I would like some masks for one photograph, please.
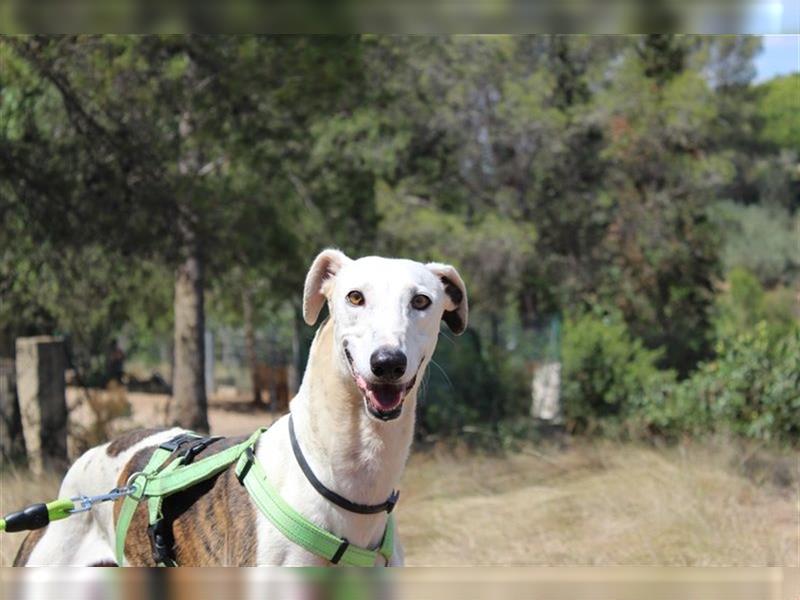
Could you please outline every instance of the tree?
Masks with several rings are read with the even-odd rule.
[[[203,372],[204,293],[208,281],[236,264],[257,263],[278,255],[286,258],[296,232],[284,225],[297,195],[286,195],[293,163],[304,164],[308,121],[335,107],[337,92],[350,82],[345,72],[355,64],[352,38],[310,40],[306,38],[203,36],[88,36],[56,37],[6,38],[2,46],[18,67],[4,78],[24,106],[12,136],[3,139],[2,152],[10,184],[4,188],[5,204],[28,226],[35,241],[47,240],[59,247],[80,247],[92,242],[116,250],[127,259],[153,258],[175,269],[174,307],[175,359],[172,420],[183,427],[208,429]]]
[[[763,122],[763,128],[760,134],[763,140],[777,147],[791,150],[800,155],[800,117],[798,113],[798,94],[800,90],[800,73],[776,78],[766,83],[761,86],[762,97],[759,104],[759,112]]]

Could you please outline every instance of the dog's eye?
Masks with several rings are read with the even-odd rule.
[[[346,298],[350,304],[356,306],[360,306],[364,304],[364,297],[362,293],[356,290],[349,292]]]
[[[421,294],[418,294],[413,297],[411,301],[411,305],[414,309],[419,310],[423,310],[427,308],[431,305],[431,299],[426,296]]]

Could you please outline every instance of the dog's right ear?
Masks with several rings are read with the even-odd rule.
[[[316,257],[311,266],[305,280],[303,302],[303,315],[305,322],[309,325],[315,324],[328,294],[328,285],[342,266],[346,264],[352,260],[343,253],[334,249],[328,249],[323,251]]]

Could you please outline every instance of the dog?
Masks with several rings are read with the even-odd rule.
[[[374,257],[352,259],[336,249],[326,249],[315,258],[305,279],[302,316],[308,325],[315,325],[326,302],[330,313],[316,333],[299,391],[290,404],[290,413],[277,420],[260,438],[253,452],[282,498],[305,518],[350,543],[371,550],[381,545],[388,518],[387,513],[362,514],[345,509],[322,495],[312,483],[293,452],[290,426],[310,469],[322,485],[350,502],[369,505],[381,503],[394,493],[407,460],[413,435],[417,394],[424,373],[436,347],[442,320],[457,335],[467,327],[468,301],[461,275],[451,265]],[[332,563],[292,542],[258,509],[230,466],[218,475],[179,494],[171,525],[175,561],[182,566],[251,566],[255,565],[326,566]],[[121,502],[106,502],[30,533],[20,549],[14,565],[50,565],[115,566],[115,526]],[[100,494],[126,483],[131,474],[141,470],[157,447],[183,432],[176,429],[136,431],[85,452],[68,471],[62,483],[59,497]],[[124,544],[124,565],[155,566],[148,531],[147,502],[139,502]],[[224,438],[199,453],[198,460],[239,442],[245,438]],[[399,537],[395,535],[389,566],[402,566],[404,559]]]

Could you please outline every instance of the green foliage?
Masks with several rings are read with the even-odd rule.
[[[208,318],[234,328],[244,323],[243,298],[252,298],[251,323],[286,339],[295,329],[305,268],[316,251],[332,244],[354,255],[379,253],[455,263],[468,283],[472,331],[453,344],[443,339],[437,358],[450,382],[433,366],[419,418],[426,433],[459,432],[468,427],[498,428],[528,410],[530,351],[516,344],[532,335],[543,315],[571,313],[564,336],[564,391],[572,428],[645,421],[672,423],[694,413],[689,382],[667,386],[677,376],[706,379],[715,335],[726,343],[753,349],[748,337],[763,320],[772,339],[783,339],[794,320],[800,196],[795,76],[751,86],[759,38],[742,36],[434,36],[194,36],[7,36],[0,43],[0,212],[5,226],[0,234],[0,333],[4,349],[20,333],[69,332],[84,363],[97,363],[109,337],[124,332],[135,346],[147,346],[155,335],[169,335],[174,269],[191,252],[204,266]],[[754,360],[755,351],[736,354],[725,346],[719,365]],[[681,427],[711,427],[711,403],[697,419],[686,417]],[[592,306],[614,307],[608,314],[580,311]],[[772,371],[751,371],[765,382]]]
[[[800,90],[800,74],[793,74],[773,79],[761,86],[762,97],[759,106],[760,115],[764,122],[761,134],[762,139],[776,146],[794,150],[796,154],[800,154],[800,110],[798,110],[798,90]]]
[[[443,333],[437,348],[420,392],[418,415],[419,430],[421,434],[431,434],[446,435],[459,433],[465,425],[477,422],[480,415],[480,407],[493,400],[494,396],[492,386],[495,380],[488,364],[482,355],[479,338],[473,333],[468,332],[459,341],[458,345]]]
[[[728,277],[729,290],[718,297],[717,302],[717,316],[716,323],[717,337],[721,339],[729,338],[740,332],[744,331],[753,327],[764,318],[764,291],[757,278],[745,269],[738,267],[731,271]]]
[[[562,379],[561,396],[565,419],[569,430],[576,431],[617,427],[636,413],[644,398],[657,393],[675,379],[672,372],[659,370],[656,366],[660,352],[646,349],[640,340],[633,337],[619,314],[595,311],[570,316],[565,320],[562,353]]]
[[[15,337],[45,333],[64,336],[67,340],[72,365],[88,384],[103,381],[107,348],[112,339],[134,329],[137,335],[127,347],[133,351],[153,334],[163,334],[171,324],[171,280],[156,263],[142,262],[132,267],[120,256],[98,245],[87,246],[80,249],[64,248],[58,254],[48,247],[34,246],[18,235],[14,241],[14,252],[0,251],[0,278],[4,300],[0,305],[0,340],[3,354],[12,354]],[[28,251],[22,256],[18,253],[24,248]]]
[[[714,204],[709,211],[712,219],[719,227],[723,236],[722,260],[727,272],[740,267],[745,269],[757,276],[764,285],[771,286],[781,282],[790,282],[800,275],[800,214],[791,215],[785,208],[777,206],[743,205],[728,201]]]
[[[706,216],[706,207],[718,187],[726,183],[732,171],[727,159],[713,150],[717,108],[713,90],[699,72],[687,68],[683,60],[652,60],[652,52],[666,42],[655,39],[638,52],[626,52],[611,85],[598,96],[598,103],[609,115],[605,126],[608,142],[601,154],[609,163],[605,187],[609,200],[608,223],[599,246],[600,264],[592,292],[599,292],[599,301],[620,309],[633,334],[643,339],[649,348],[664,348],[661,364],[686,375],[697,361],[710,353],[710,310],[713,300],[712,283],[719,270],[716,229]],[[675,57],[687,49],[674,48]],[[668,66],[676,71],[666,73]]]
[[[691,378],[675,385],[662,396],[652,398],[643,414],[651,429],[670,435],[686,433],[729,432],[764,441],[781,442],[797,445],[800,441],[800,327],[796,326],[776,340],[764,321],[748,331],[719,342],[716,348],[717,356],[714,360],[704,363]]]
[[[717,296],[715,310],[715,322],[716,336],[718,340],[730,340],[741,334],[753,331],[760,322],[774,338],[779,338],[796,326],[795,310],[791,288],[777,288],[766,292],[756,277],[745,269],[737,267],[730,272],[725,289]]]
[[[421,436],[434,435],[438,436],[461,435],[466,430],[494,431],[503,419],[521,414],[527,410],[529,395],[526,391],[524,366],[506,354],[496,356],[490,355],[482,345],[479,337],[474,330],[469,330],[455,341],[443,330],[432,362],[422,386],[418,410],[418,429]]]
[[[172,322],[173,269],[190,255],[196,259],[216,301],[211,310],[240,301],[244,290],[268,286],[272,298],[298,293],[306,263],[317,247],[295,224],[299,201],[312,203],[327,191],[302,181],[327,181],[325,169],[306,170],[313,140],[306,134],[311,122],[341,108],[350,90],[360,88],[356,38],[193,36],[12,36],[0,40],[0,212],[15,228],[2,243],[4,305],[22,307],[21,315],[2,310],[0,326],[6,353],[19,333],[69,332],[80,363],[99,365],[109,337],[123,330],[130,334],[129,350],[150,345],[150,338]],[[334,200],[350,196],[339,178]]]

